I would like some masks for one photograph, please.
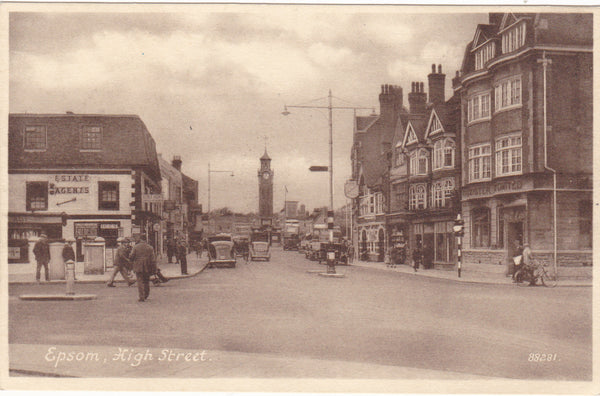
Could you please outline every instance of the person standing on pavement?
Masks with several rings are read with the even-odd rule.
[[[421,246],[420,242],[417,242],[417,246],[416,247],[413,251],[412,253],[413,265],[414,272],[416,273],[419,268],[420,264],[422,260],[422,253]]]
[[[136,282],[131,280],[128,274],[128,268],[130,265],[128,244],[129,240],[121,237],[116,240],[119,244],[118,250],[117,248],[115,259],[113,264],[114,268],[109,280],[107,283],[107,287],[115,287],[114,282],[117,273],[121,273],[123,278],[127,283],[129,287]]]
[[[172,257],[175,256],[176,256],[176,242],[171,238],[170,237],[167,241],[167,253],[168,263],[172,263]]]
[[[184,275],[188,275],[187,268],[187,246],[184,240],[180,240],[177,247],[176,253],[177,259],[179,262],[181,266],[181,274]]]
[[[48,264],[50,260],[50,251],[49,244],[47,240],[47,234],[42,233],[39,240],[35,244],[33,250],[34,255],[37,263],[36,270],[36,281],[40,283],[41,268],[44,267],[45,271],[45,280],[49,282]]]
[[[71,243],[76,242],[72,239],[67,239],[64,246],[62,251],[62,255],[63,261],[65,265],[65,274],[66,272],[66,265],[67,261],[71,260],[71,261],[75,262],[75,253]],[[76,277],[73,279],[77,280]]]
[[[129,259],[132,263],[133,270],[136,274],[139,298],[138,301],[143,303],[149,296],[149,281],[150,275],[155,273],[157,267],[154,249],[146,241],[146,235],[140,235],[136,244],[132,250]]]

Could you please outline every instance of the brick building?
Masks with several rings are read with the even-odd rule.
[[[516,242],[530,243],[534,256],[553,263],[556,256],[559,265],[581,265],[592,264],[592,144],[593,140],[592,117],[592,69],[592,14],[543,14],[490,13],[488,24],[477,26],[473,40],[466,46],[461,73],[454,80],[455,92],[460,95],[463,119],[461,124],[462,148],[462,215],[465,221],[464,260],[466,264],[489,263],[503,263],[514,254]]]
[[[45,232],[51,240],[76,238],[76,260],[83,262],[82,242],[99,236],[105,239],[107,248],[113,248],[118,237],[130,237],[134,234],[144,232],[148,235],[150,243],[157,245],[156,225],[160,219],[160,172],[154,141],[141,119],[134,115],[85,115],[69,113],[65,114],[9,114],[9,186],[10,190],[8,222],[9,236],[9,259],[11,271],[21,264],[22,270],[36,269],[26,265],[30,262],[29,242]]]

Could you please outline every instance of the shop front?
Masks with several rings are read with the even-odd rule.
[[[28,263],[30,260],[28,248],[29,240],[33,238],[35,239],[45,233],[50,241],[63,239],[63,222],[66,219],[64,214],[14,214],[10,213],[8,217],[8,263]]]

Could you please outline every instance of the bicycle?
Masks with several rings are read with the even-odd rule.
[[[537,281],[539,280],[543,286],[552,288],[557,286],[558,282],[558,278],[556,274],[553,269],[547,267],[544,262],[537,260],[533,260],[533,264],[531,264],[522,269],[515,277],[518,283],[522,284],[523,281],[529,281],[529,286],[537,285]]]

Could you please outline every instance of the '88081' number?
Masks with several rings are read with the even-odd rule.
[[[533,362],[545,362],[556,361],[557,359],[557,354],[546,354],[534,353],[530,353],[529,356],[528,361]]]

